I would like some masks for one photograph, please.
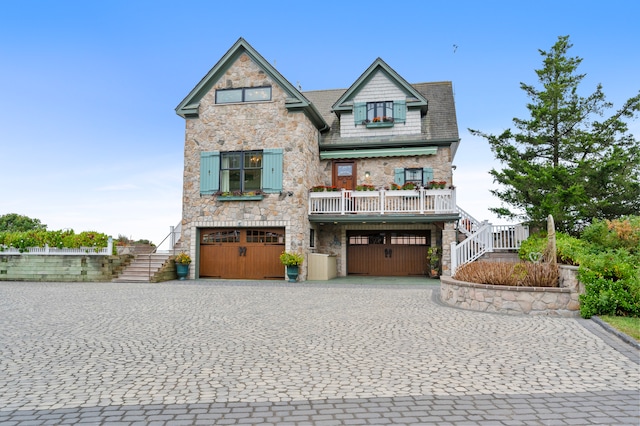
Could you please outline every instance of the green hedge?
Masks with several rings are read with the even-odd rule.
[[[12,247],[16,248],[22,252],[25,251],[30,247],[43,247],[46,245],[57,248],[71,248],[90,247],[98,249],[107,247],[109,235],[92,231],[87,231],[77,234],[72,230],[60,230],[56,231],[36,230],[22,232],[0,232],[0,251],[7,247]]]

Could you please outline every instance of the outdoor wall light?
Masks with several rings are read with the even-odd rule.
[[[369,178],[371,175],[372,174],[368,171],[366,171],[364,175],[366,177],[364,178]]]

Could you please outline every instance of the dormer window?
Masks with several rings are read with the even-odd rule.
[[[382,102],[367,102],[367,119],[370,122],[393,122],[393,101],[386,101]]]
[[[216,90],[216,104],[218,104],[252,102],[271,101],[271,86],[265,87],[252,87],[228,89],[220,89]]]
[[[355,125],[366,125],[366,127],[391,127],[396,123],[405,123],[406,119],[406,100],[399,100],[397,101],[356,102],[355,101],[353,109]]]

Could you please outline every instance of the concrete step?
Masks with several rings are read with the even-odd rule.
[[[520,260],[517,252],[506,252],[508,251],[498,252],[491,252],[483,254],[477,261],[492,262],[517,262]]]
[[[114,282],[150,282],[152,277],[157,273],[169,258],[171,254],[163,253],[156,253],[152,254],[137,254],[134,259],[123,271],[118,277],[112,280]]]

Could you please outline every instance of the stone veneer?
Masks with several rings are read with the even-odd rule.
[[[545,315],[550,316],[575,317],[579,315],[579,295],[584,293],[584,287],[577,279],[577,267],[561,265],[559,267],[560,276],[558,288],[540,287],[525,287],[503,286],[480,284],[458,281],[450,277],[441,277],[440,299],[446,304],[464,309],[487,312],[494,312],[510,314]]]
[[[320,170],[317,166],[319,155],[318,141],[319,132],[303,112],[289,112],[284,105],[288,94],[244,53],[235,62],[200,101],[199,117],[186,119],[182,238],[188,245],[188,252],[195,260],[197,249],[197,229],[208,227],[284,227],[286,234],[286,251],[301,251],[307,258],[310,227],[308,219],[308,189],[322,181]],[[262,150],[266,148],[282,148],[284,152],[283,161],[283,192],[279,194],[265,194],[263,200],[224,202],[211,195],[200,195],[200,153],[210,151]],[[215,104],[215,89],[254,87],[272,86],[272,101],[235,104]],[[195,278],[198,265],[196,261],[190,269],[190,277]],[[300,278],[305,280],[306,266],[302,265]]]

